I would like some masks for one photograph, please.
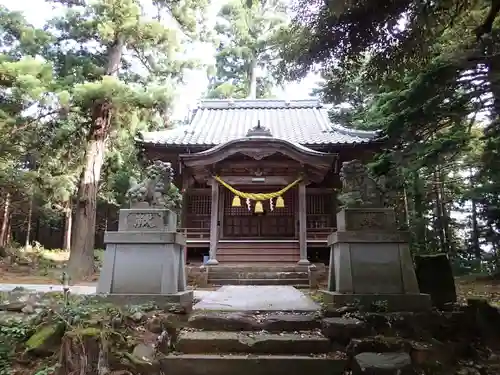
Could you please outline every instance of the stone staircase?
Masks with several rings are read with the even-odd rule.
[[[310,370],[317,374],[333,375],[342,374],[346,365],[346,358],[332,350],[330,340],[321,333],[321,322],[316,314],[300,314],[284,313],[256,314],[233,312],[228,313],[214,312],[201,312],[190,317],[187,328],[181,329],[175,349],[180,353],[170,355],[162,361],[165,372],[172,375],[196,375],[209,374],[226,375],[245,374],[274,375],[307,374]]]
[[[467,315],[460,312],[454,312],[446,315],[440,312],[431,312],[420,314],[382,313],[368,314],[355,318],[356,313],[342,308],[338,316],[324,317],[319,313],[297,313],[285,312],[277,313],[200,311],[190,316],[187,324],[179,331],[174,351],[160,360],[161,371],[170,375],[296,375],[310,374],[321,375],[399,375],[431,374],[450,374],[459,372],[433,372],[444,365],[450,369],[455,368],[456,360],[469,353],[474,331],[469,331]],[[434,336],[449,337],[450,341],[437,341]]]
[[[290,285],[301,288],[305,288],[309,287],[309,279],[307,266],[289,265],[219,265],[208,267],[208,283],[215,286],[230,285]]]

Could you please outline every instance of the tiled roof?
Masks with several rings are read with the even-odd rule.
[[[317,100],[299,100],[293,101],[258,99],[256,100],[205,100],[201,102],[192,119],[190,124],[168,130],[152,132],[146,132],[142,134],[142,142],[147,143],[171,145],[186,145],[215,146],[235,139],[244,138],[250,128],[254,128],[259,122],[262,127],[269,129],[273,137],[304,145],[316,145],[358,143],[368,142],[375,137],[375,132],[360,131],[348,129],[331,123],[325,110]]]

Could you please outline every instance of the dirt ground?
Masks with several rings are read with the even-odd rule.
[[[69,252],[32,249],[24,251],[18,251],[0,259],[0,283],[9,284],[57,284],[61,283],[61,276],[64,269],[69,258]],[[102,259],[102,250],[96,253],[96,270],[99,270]],[[97,272],[88,280],[78,284],[86,284],[94,282],[99,278]]]

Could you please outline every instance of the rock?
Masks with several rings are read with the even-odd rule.
[[[133,350],[132,355],[134,357],[141,361],[148,362],[152,363],[155,359],[155,350],[153,346],[154,345],[147,345],[143,343],[139,343],[141,344],[136,345]]]
[[[329,338],[330,340],[335,341],[342,343],[347,343],[353,338],[361,337],[366,335],[369,333],[369,329],[366,324],[366,323],[360,320],[352,318],[344,318],[332,317],[330,318],[324,318],[321,323],[322,323],[322,331],[323,335]]]
[[[438,364],[446,364],[452,361],[455,356],[454,353],[453,348],[440,342],[434,341],[434,343],[412,342],[411,345],[410,353],[409,353],[413,363],[419,366],[432,366]]]
[[[353,366],[353,375],[408,375],[414,373],[410,356],[406,353],[383,353],[365,352],[359,354],[354,357]]]
[[[346,348],[347,354],[352,357],[358,354],[365,352],[375,352],[382,353],[391,352],[408,351],[410,350],[410,346],[407,341],[400,338],[394,337],[388,337],[379,336],[375,337],[357,338],[352,339]]]
[[[272,314],[264,316],[257,316],[256,318],[260,323],[260,329],[271,332],[292,331],[307,331],[321,328],[321,323],[315,314]]]
[[[388,313],[381,313],[367,312],[369,313],[356,314],[356,318],[364,321],[378,333],[387,334],[391,327],[391,323],[389,321],[389,317]]]
[[[341,317],[346,314],[353,313],[357,312],[359,310],[354,306],[342,306],[342,307],[335,309],[327,309],[325,312],[325,316],[328,317]]]
[[[14,301],[12,302],[8,302],[0,305],[0,309],[1,311],[18,312],[22,312],[22,309],[27,305],[26,302],[18,301]]]
[[[260,329],[260,325],[254,316],[247,314],[238,312],[234,313],[205,312],[197,314],[191,316],[188,321],[188,326],[192,328],[216,331],[250,331]]]
[[[170,333],[173,329],[177,329],[180,325],[178,315],[172,314],[168,315],[164,315],[154,316],[149,319],[146,324],[147,330],[153,333],[160,335],[166,330]]]
[[[57,352],[61,344],[62,339],[63,335],[64,337],[65,327],[63,323],[53,323],[41,327],[30,337],[26,343],[26,347],[27,351],[39,355],[44,356],[48,356],[53,354]]]
[[[153,317],[147,322],[146,326],[147,330],[151,332],[156,334],[160,334],[163,332],[163,328],[162,319],[159,317]]]
[[[420,291],[422,293],[430,294],[433,306],[441,308],[448,303],[454,303],[457,301],[457,297],[453,272],[447,254],[434,254],[432,255],[419,255],[415,256],[415,269]]]
[[[112,328],[116,329],[119,328],[123,325],[123,319],[120,317],[113,317],[111,320],[111,324]]]
[[[145,315],[141,312],[138,311],[131,315],[130,317],[132,320],[133,321],[137,323],[141,322],[143,320]]]
[[[19,286],[15,287],[14,290],[13,288],[11,292],[19,292],[26,291],[27,289],[23,287]]]
[[[485,339],[492,339],[497,338],[500,334],[500,310],[497,308],[490,305],[486,299],[468,299],[467,302],[470,317],[474,317],[477,328],[478,334]]]
[[[35,310],[33,306],[29,304],[25,306],[21,309],[21,313],[22,312],[26,314],[31,314],[35,312]]]

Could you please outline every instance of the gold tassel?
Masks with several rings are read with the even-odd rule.
[[[232,207],[241,207],[241,200],[239,196],[235,195],[232,202]]]
[[[275,207],[278,208],[283,208],[285,207],[284,200],[281,196],[278,196],[276,200],[276,204]]]
[[[263,206],[261,201],[257,201],[255,204],[255,207],[254,212],[257,213],[263,213]]]

